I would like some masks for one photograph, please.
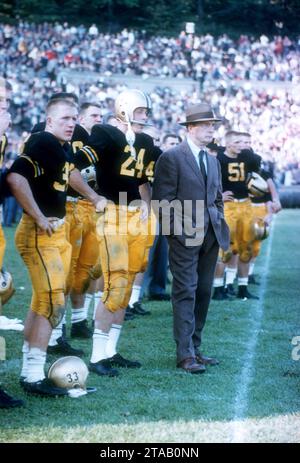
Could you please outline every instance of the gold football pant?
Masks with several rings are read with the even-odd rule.
[[[239,202],[225,202],[224,207],[224,212],[225,218],[230,230],[230,249],[232,254],[237,254],[238,252],[241,261],[247,263],[252,258],[252,250],[253,234],[252,230],[253,216],[253,210],[251,202],[249,199]],[[226,257],[224,256],[224,260],[226,263]]]
[[[6,242],[3,230],[0,222],[0,270],[1,270],[3,266],[4,254],[5,254]],[[0,207],[2,207],[1,205]]]
[[[268,209],[265,203],[258,204],[260,203],[252,203],[254,219],[254,221],[259,218],[264,219],[268,213]],[[252,244],[252,251],[253,257],[257,257],[259,254],[261,247],[262,240],[254,240]]]
[[[140,209],[121,206],[109,205],[103,214],[100,214],[97,223],[97,235],[99,243],[101,264],[104,280],[104,290],[102,301],[109,311],[114,312],[126,308],[130,298],[135,275],[142,270],[148,236],[148,221],[140,222]]]
[[[84,200],[79,200],[77,207],[78,217],[81,224],[82,222],[82,229],[81,244],[75,267],[75,271],[72,283],[72,288],[76,293],[83,294],[88,288],[90,281],[95,275],[96,269],[99,270],[99,265],[97,265],[99,260],[99,249],[96,231],[96,224],[97,216],[94,205],[88,201]],[[99,278],[102,273],[98,271]]]
[[[59,324],[63,315],[65,307],[65,303],[66,277],[68,274],[71,256],[71,246],[66,239],[65,224],[62,224],[50,237],[39,229],[33,219],[25,214],[23,216],[17,228],[15,238],[16,246],[29,271],[32,284],[32,292],[31,309],[38,314],[47,318],[51,324],[53,328]]]
[[[146,244],[144,256],[142,265],[141,272],[145,272],[146,271],[149,257],[150,250],[153,245],[156,235],[157,229],[157,225],[158,223],[155,215],[153,211],[151,210],[150,216],[148,222],[148,231]]]
[[[80,219],[78,211],[78,201],[68,201],[67,199],[66,206],[66,237],[71,246],[71,260],[69,272],[67,277],[66,294],[69,293],[73,283],[75,274],[76,266],[80,252],[81,245],[82,239],[82,233],[83,225]]]

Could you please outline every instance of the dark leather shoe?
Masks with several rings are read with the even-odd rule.
[[[182,369],[189,373],[195,374],[199,374],[204,373],[206,369],[204,364],[201,364],[197,362],[195,358],[191,357],[183,360],[177,364],[177,368],[181,368]]]
[[[71,330],[71,338],[81,338],[86,339],[90,338],[94,335],[93,334],[92,330],[88,327],[88,323],[86,319],[80,322],[74,323],[72,323]]]
[[[109,360],[108,359],[104,359],[95,363],[90,362],[88,368],[90,372],[93,372],[100,376],[110,376],[108,377],[118,376],[119,373],[117,369],[112,368]]]
[[[198,363],[205,366],[207,365],[214,366],[219,364],[220,362],[215,358],[205,356],[200,353],[201,354],[196,354],[196,358],[195,356],[197,363]]]
[[[139,368],[142,366],[140,362],[127,359],[123,357],[118,353],[113,356],[113,357],[106,359],[110,364],[112,367],[131,368]]]
[[[24,406],[24,404],[23,400],[15,398],[9,395],[7,392],[0,388],[0,408],[11,408]]]
[[[42,379],[44,380],[38,380],[40,381],[29,383],[31,382],[24,381],[23,386],[24,390],[28,393],[37,394],[43,396],[48,396],[52,397],[61,396],[65,396],[69,393],[68,392],[66,388],[59,387],[55,385],[55,383],[51,380],[47,378]]]
[[[57,355],[62,356],[60,355],[69,356],[76,356],[81,357],[84,355],[84,351],[81,349],[76,349],[71,346],[66,340],[61,337],[56,340],[57,344],[53,346],[48,346],[47,350],[47,354],[53,355]]]
[[[150,311],[145,309],[142,305],[141,302],[138,301],[133,304],[133,305],[130,309],[133,314],[140,315],[150,315],[151,313]]]
[[[244,301],[249,300],[247,299],[259,300],[259,297],[254,295],[249,292],[247,286],[245,285],[240,285],[238,288],[238,293],[237,298],[241,299]]]

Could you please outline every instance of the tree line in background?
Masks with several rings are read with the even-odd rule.
[[[72,24],[96,24],[106,31],[115,32],[125,27],[142,29],[151,34],[168,35],[177,35],[184,27],[185,22],[194,21],[196,25],[196,33],[200,34],[208,32],[217,35],[225,32],[232,36],[244,33],[257,36],[261,34],[272,35],[299,35],[300,7],[300,0],[121,0],[14,0],[10,1],[4,0],[0,6],[0,21],[14,23],[21,19],[32,22],[50,22],[57,21]]]

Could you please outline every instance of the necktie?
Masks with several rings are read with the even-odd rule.
[[[204,157],[206,154],[207,153],[203,150],[200,150],[199,155],[199,160],[200,168],[205,184],[206,184],[207,179],[207,175],[204,162]]]

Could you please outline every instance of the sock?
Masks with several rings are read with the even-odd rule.
[[[94,296],[94,294],[88,293],[86,293],[84,303],[85,315],[85,319],[89,318],[88,317],[88,313],[91,302]]]
[[[62,337],[62,327],[64,323],[65,325],[65,314],[63,318],[57,327],[53,329],[51,335],[48,345],[51,346],[57,345],[57,339],[61,337]]]
[[[238,286],[247,286],[248,284],[248,277],[239,277],[238,280]]]
[[[25,339],[22,348],[23,360],[21,374],[20,376],[26,378],[27,378],[28,372],[28,361],[29,345],[28,341],[25,341]]]
[[[86,318],[86,311],[84,307],[80,308],[71,310],[71,324],[78,323],[85,320]]]
[[[93,346],[92,350],[91,363],[95,363],[99,361],[107,358],[106,349],[107,341],[108,343],[109,334],[102,331],[103,330],[96,329],[94,330],[93,339]]]
[[[222,279],[224,278],[214,278],[213,287],[216,288],[223,287],[224,280]]]
[[[44,367],[46,360],[46,354],[47,353],[36,347],[30,347],[27,357],[27,366],[28,370],[26,380],[28,382],[36,382],[45,379]]]
[[[133,285],[132,289],[131,298],[130,296],[129,306],[132,307],[133,307],[134,303],[139,301],[140,292],[141,290],[141,286]]]
[[[106,347],[106,353],[108,358],[110,358],[114,356],[117,352],[116,348],[121,333],[122,325],[114,324],[112,324],[109,334],[108,341]]]
[[[94,309],[93,318],[95,321],[95,316],[96,312],[99,302],[101,299],[103,295],[103,292],[101,291],[97,291],[99,292],[94,293]]]
[[[225,279],[225,284],[226,288],[229,284],[233,284],[237,274],[237,270],[236,268],[232,268],[228,267],[226,268]]]
[[[255,263],[253,262],[252,261],[249,265],[249,276],[252,275],[253,275]]]

